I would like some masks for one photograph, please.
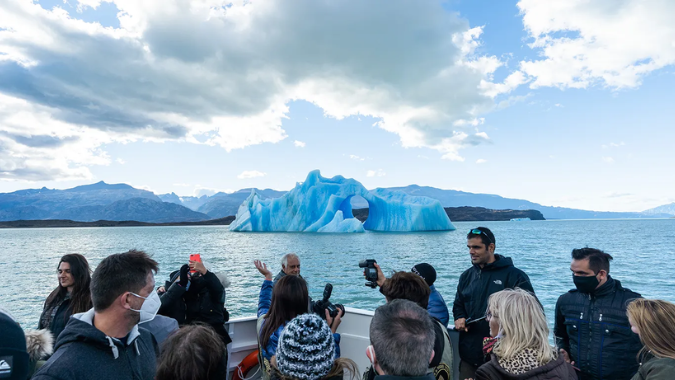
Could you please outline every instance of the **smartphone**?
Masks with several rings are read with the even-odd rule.
[[[200,254],[190,254],[189,259],[190,261],[194,261],[201,262],[201,259]],[[197,270],[191,269],[190,268],[190,273],[195,273],[196,271]]]

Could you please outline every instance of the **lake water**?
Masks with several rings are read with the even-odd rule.
[[[354,307],[372,310],[385,302],[379,291],[365,287],[358,261],[365,258],[375,258],[388,276],[392,270],[409,270],[415,263],[428,262],[436,268],[438,275],[436,285],[451,309],[459,275],[471,265],[465,240],[468,229],[480,225],[488,226],[496,235],[498,253],[512,257],[516,266],[525,271],[530,277],[537,295],[545,307],[548,319],[552,322],[555,303],[559,295],[574,287],[569,266],[571,249],[586,246],[601,248],[615,257],[610,272],[626,286],[646,297],[675,301],[675,266],[672,262],[675,239],[675,219],[662,220],[584,220],[556,221],[455,223],[457,230],[449,232],[332,234],[278,233],[230,233],[226,226],[174,227],[67,228],[59,229],[0,229],[0,271],[3,275],[3,284],[0,288],[0,306],[10,311],[25,328],[35,328],[45,299],[57,284],[56,269],[60,256],[69,253],[82,253],[94,268],[108,254],[123,252],[133,248],[145,250],[161,264],[156,279],[162,285],[169,273],[186,263],[190,253],[200,253],[212,270],[226,272],[233,282],[227,290],[227,307],[232,317],[251,315],[256,311],[259,288],[263,279],[251,263],[255,259],[265,260],[275,273],[280,269],[279,260],[284,253],[295,252],[301,257],[301,273],[309,282],[311,296],[320,298],[326,281],[334,285],[332,301]]]

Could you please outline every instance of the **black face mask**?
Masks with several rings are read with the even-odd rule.
[[[589,294],[593,293],[599,284],[599,280],[598,280],[596,275],[591,276],[573,276],[573,281],[576,287],[581,293],[585,293]]]

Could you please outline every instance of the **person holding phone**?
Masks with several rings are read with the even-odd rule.
[[[176,319],[180,325],[191,324],[197,322],[208,324],[217,332],[225,345],[230,343],[231,339],[224,325],[225,321],[225,309],[224,305],[225,295],[225,289],[223,284],[216,274],[208,270],[204,264],[199,254],[194,254],[189,257],[188,264],[183,265],[180,270],[172,273],[170,277],[170,281],[165,288],[165,292],[161,297],[162,306],[160,307],[159,314]]]

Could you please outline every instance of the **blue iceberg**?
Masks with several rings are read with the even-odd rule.
[[[309,172],[306,180],[281,197],[272,199],[263,199],[253,190],[247,199],[240,205],[235,219],[228,228],[232,231],[268,232],[328,232],[333,233],[375,231],[393,231],[398,232],[454,230],[455,228],[438,200],[417,196],[411,196],[399,191],[380,189],[369,191],[358,181],[338,176],[331,178],[321,177],[319,170]],[[359,195],[369,203],[369,215],[364,224],[352,216],[351,197]]]

